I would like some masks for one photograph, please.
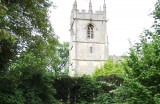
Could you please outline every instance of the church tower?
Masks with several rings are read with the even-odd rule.
[[[108,49],[108,39],[106,27],[107,20],[106,17],[106,5],[105,0],[104,0],[103,9],[102,11],[97,11],[94,13],[92,9],[92,4],[91,0],[90,0],[89,5],[89,9],[88,11],[84,10],[80,11],[77,9],[77,1],[75,0],[75,2],[74,2],[70,20],[70,24],[71,28],[70,27],[71,37],[70,45],[69,66],[69,74],[72,76],[76,75],[91,74],[93,73],[95,68],[98,67],[102,66],[102,64],[106,61],[109,56]]]

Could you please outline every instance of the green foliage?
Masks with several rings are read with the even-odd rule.
[[[48,76],[46,72],[43,70],[32,69],[31,67],[29,68],[19,70],[21,71],[21,74],[19,78],[21,82],[20,81],[19,88],[22,90],[24,98],[25,98],[25,104],[52,104],[56,102],[57,102],[54,97],[55,93],[55,90],[53,86],[53,76]]]
[[[24,99],[22,95],[21,91],[16,90],[18,91],[14,92],[16,93],[12,95],[10,94],[8,94],[0,93],[0,99],[1,99],[0,103],[3,104],[24,104]]]
[[[155,5],[155,9],[153,13],[153,16],[155,20],[154,21],[154,25],[153,26],[158,34],[159,36],[160,34],[160,0],[157,0],[157,3]]]
[[[26,0],[1,0],[0,9],[0,83],[1,81],[0,90],[0,99],[1,99],[0,103],[5,104],[50,104],[59,103],[55,99],[55,90],[53,86],[53,73],[49,70],[52,70],[51,65],[55,63],[59,56],[56,55],[57,47],[59,43],[55,37],[49,21],[48,13],[48,9],[52,3],[47,0],[34,0],[30,1]]]
[[[69,43],[67,42],[63,42],[65,43],[60,43],[58,44],[56,54],[57,58],[56,62],[52,64],[52,67],[57,70],[55,70],[55,71],[57,75],[65,74],[68,75],[68,68],[69,54]]]
[[[23,104],[24,102],[24,97],[22,95],[22,91],[18,89],[17,84],[16,82],[9,77],[8,76],[4,76],[2,77],[1,75],[0,80],[0,84],[1,82],[0,89],[0,100],[1,98],[0,103],[3,104],[15,104],[15,103],[19,104]]]
[[[15,55],[14,52],[17,50],[14,49],[15,45],[13,41],[12,42],[13,37],[5,36],[5,38],[0,38],[0,74],[6,72],[8,67],[11,63],[13,61],[11,61]]]
[[[97,77],[96,80],[96,84],[97,88],[96,89],[97,93],[96,96],[97,94],[96,98],[96,102],[97,104],[101,104],[105,103],[107,104],[111,104],[117,101],[115,100],[116,98],[115,93],[116,89],[120,87],[123,83],[124,79],[118,75],[113,74],[109,74],[111,75],[101,76]]]
[[[0,29],[0,74],[6,72],[7,65],[8,67],[11,62],[8,60],[11,60],[14,55],[15,50],[12,49],[15,47],[15,36],[11,36],[9,35],[9,31],[5,30],[7,29],[1,28]],[[0,24],[3,20],[1,19],[6,15],[6,11],[7,9],[5,5],[1,4],[0,5]]]
[[[7,9],[6,6],[1,4],[1,0],[0,1],[0,17],[4,15],[5,14]]]
[[[16,57],[24,53],[25,52],[28,52],[33,54],[38,58],[45,59],[52,62],[53,64],[53,60],[55,57],[54,52],[55,54],[56,47],[58,43],[57,39],[55,39],[51,25],[49,21],[48,13],[48,9],[52,4],[50,1],[46,0],[34,0],[30,1],[26,0],[1,0],[1,5],[6,8],[7,8],[5,13],[1,13],[0,18],[0,42],[1,52],[0,63],[3,70],[7,70],[11,63],[18,59],[20,57]]]
[[[138,43],[133,47],[131,49],[129,55],[126,59],[126,63],[129,68],[125,68],[127,75],[125,78],[126,79],[123,85],[118,91],[120,95],[121,99],[120,102],[132,104],[136,103],[141,104],[143,103],[148,104],[154,104],[154,96],[159,93],[160,89],[159,85],[160,79],[159,81],[160,74],[159,76],[160,68],[159,64],[160,62],[160,54],[159,56],[160,49],[159,51],[160,37],[155,33],[150,32],[145,30],[144,35],[141,36],[140,43]]]
[[[115,93],[116,97],[115,101],[121,103],[134,104],[153,104],[153,100],[151,94],[151,93],[148,89],[148,88],[144,86],[140,83],[133,79],[128,79],[124,81],[123,86],[122,86],[117,89],[116,89]]]
[[[99,104],[111,104],[115,102],[115,92],[114,92],[117,88],[123,84],[123,80],[124,80],[123,78],[125,74],[124,65],[123,66],[122,61],[115,61],[114,63],[112,59],[108,59],[104,64],[102,67],[98,68],[96,68],[95,73],[94,71],[92,78],[93,76],[93,78],[96,82],[96,88],[97,86],[96,92],[97,90],[96,103]]]
[[[83,104],[90,103],[94,102],[94,98],[96,97],[96,84],[94,80],[92,80],[92,78],[88,76],[76,77],[63,76],[58,78],[56,78],[54,82],[54,86],[57,92],[56,96],[55,96],[58,100],[63,102],[66,103],[76,104],[77,103]]]
[[[112,59],[108,59],[104,64],[102,67],[98,68],[96,68],[95,72],[93,74],[93,78],[95,78],[95,79],[100,76],[104,76],[114,74],[119,75],[123,75],[124,73],[124,71],[122,63],[118,61],[115,62],[114,63]]]
[[[72,99],[72,92],[70,92],[74,90],[70,90],[75,86],[75,81],[77,80],[68,76],[63,76],[59,77],[61,76],[57,77],[54,79],[54,83],[53,84],[56,90],[57,94],[56,93],[55,98],[59,100],[60,101],[64,102],[65,103],[70,102],[70,99]]]
[[[160,94],[159,93],[154,96],[154,100],[155,104],[159,104],[160,102]]]
[[[152,32],[148,30],[144,31],[144,35],[143,33],[140,37],[140,42],[135,44],[133,47],[131,47],[128,57],[126,59],[126,67],[125,68],[127,75],[125,78],[125,80],[123,86],[119,87],[119,88],[116,93],[119,99],[118,102],[124,103],[135,104],[152,104],[159,103],[159,99],[160,85],[159,87],[160,78],[159,80],[160,74],[160,49],[160,37],[159,32],[160,34],[159,28],[160,30],[160,24],[159,26],[160,20],[159,22],[160,17],[159,13],[160,13],[159,9],[160,5],[160,1],[158,0],[158,1],[155,6],[155,10],[153,13],[155,20],[154,26],[155,32]]]
[[[95,80],[90,79],[92,78],[88,76],[84,76],[80,78],[79,83],[80,88],[78,92],[79,94],[79,99],[77,100],[84,101],[90,102],[94,100],[92,99],[96,96],[94,95],[96,90],[96,85],[94,81]]]
[[[101,95],[100,93],[96,99],[96,104],[105,104],[103,103],[108,104],[113,104],[114,103],[113,99],[110,94],[106,93],[101,93]]]

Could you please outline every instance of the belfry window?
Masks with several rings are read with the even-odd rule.
[[[94,37],[94,30],[93,32],[94,26],[91,24],[90,23],[87,27],[87,38],[89,39],[93,39]]]

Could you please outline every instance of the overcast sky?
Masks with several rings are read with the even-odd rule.
[[[107,32],[109,39],[109,54],[112,55],[121,55],[125,54],[130,46],[128,40],[132,40],[130,41],[133,42],[137,41],[139,36],[143,31],[145,29],[147,29],[151,27],[153,23],[153,19],[150,15],[150,14],[154,9],[154,4],[155,4],[157,0],[106,0],[107,8],[107,19],[109,20],[107,24]],[[59,36],[61,42],[66,41],[70,41],[70,31],[69,33],[70,25],[70,19],[71,11],[73,4],[75,0],[52,0],[55,5],[57,6],[56,9],[53,9],[50,17],[54,30],[55,34]],[[92,6],[94,11],[102,9],[104,0],[92,0]],[[85,9],[88,10],[89,0],[77,0],[78,9],[83,10],[81,9]]]

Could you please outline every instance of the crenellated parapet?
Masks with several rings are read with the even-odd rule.
[[[81,10],[77,9],[77,1],[75,0],[74,4],[73,5],[72,14],[71,12],[71,17],[72,21],[71,19],[71,25],[75,18],[76,19],[78,20],[79,19],[84,19],[84,18],[88,20],[88,19],[91,20],[98,20],[96,21],[101,20],[107,21],[106,20],[106,5],[105,0],[104,1],[103,8],[102,12],[101,10],[99,11],[93,11],[92,8],[92,4],[91,0],[90,0],[89,5],[89,10],[88,11],[84,10]]]
[[[78,9],[76,10],[77,14],[83,14],[81,13],[86,14],[90,14],[90,11],[87,11],[83,9],[81,10]],[[91,15],[92,14],[96,14],[96,15],[100,14],[101,15],[106,14],[105,11],[92,11]]]
[[[91,12],[91,13],[88,11],[83,10],[81,11],[77,10],[76,16],[74,18],[78,20],[79,19],[83,19],[96,20],[102,20],[106,21],[106,17],[105,16],[107,15],[103,12],[105,11],[99,11]]]

